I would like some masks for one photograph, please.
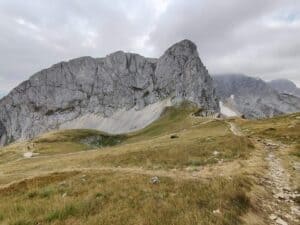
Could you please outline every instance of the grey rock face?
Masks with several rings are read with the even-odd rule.
[[[300,88],[297,87],[292,81],[285,79],[278,79],[268,82],[268,83],[272,88],[276,90],[280,93],[288,94],[293,95],[299,97],[300,97]]]
[[[248,118],[255,118],[270,117],[286,113],[300,112],[300,98],[293,96],[285,94],[280,94],[265,82],[263,80],[243,75],[237,75],[228,74],[222,75],[214,76],[215,85],[216,85],[217,94],[223,102],[229,101],[230,103],[235,109]]]
[[[22,83],[14,89],[6,96],[0,100],[0,138],[4,144],[21,138],[26,139],[47,131],[58,128],[61,124],[87,114],[95,114],[108,117],[118,110],[135,108],[139,110],[150,104],[172,97],[174,101],[187,99],[195,103],[204,110],[205,114],[211,114],[219,111],[218,103],[213,86],[212,79],[199,58],[196,46],[191,41],[185,40],[172,46],[158,59],[150,59],[136,54],[126,53],[119,51],[102,58],[83,57],[60,63],[34,74],[30,79]]]
[[[176,44],[167,50],[163,56],[159,58],[155,74],[157,81],[156,89],[159,93],[163,93],[163,96],[166,97],[171,95],[197,103],[200,107],[204,108],[207,113],[210,114],[218,111],[218,102],[215,94],[215,90],[212,88],[213,84],[213,80],[209,75],[207,70],[202,63],[199,57],[195,44],[189,41],[184,41],[179,44],[181,45]],[[171,76],[166,75],[171,73]]]

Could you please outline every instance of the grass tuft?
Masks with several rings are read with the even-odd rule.
[[[48,222],[52,222],[56,220],[63,220],[67,219],[67,218],[72,216],[76,216],[78,212],[78,208],[75,205],[71,204],[67,204],[69,205],[65,205],[62,209],[58,209],[51,212],[46,216],[46,221]]]

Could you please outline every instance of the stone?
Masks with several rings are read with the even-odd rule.
[[[279,225],[288,225],[288,223],[279,217],[276,219],[276,223]]]
[[[24,158],[29,158],[33,157],[33,152],[26,152],[23,154]]]
[[[291,206],[291,210],[292,214],[296,215],[300,217],[300,207],[296,206]]]
[[[275,196],[274,197],[281,200],[285,200],[288,199],[288,196],[282,192],[275,194]]]
[[[143,128],[159,117],[165,107],[177,104],[183,101],[189,101],[202,109],[201,112],[205,117],[219,112],[219,105],[212,79],[199,57],[196,45],[187,39],[172,45],[159,59],[147,58],[137,54],[119,51],[102,58],[83,57],[56,64],[35,74],[15,88],[6,96],[0,100],[0,146],[21,139],[30,139],[42,133],[57,129],[66,129],[79,128],[96,129],[111,133],[124,133]]]
[[[218,151],[214,151],[213,154],[215,156],[219,155],[219,152]]]
[[[220,209],[215,209],[217,210],[213,210],[213,214],[220,214],[221,213]]]
[[[150,181],[151,184],[159,184],[160,183],[160,179],[156,176],[155,176],[151,178]]]
[[[179,138],[179,136],[174,134],[175,135],[171,135],[170,138],[173,139]]]
[[[272,214],[268,217],[272,220],[275,220],[279,217],[277,215],[273,214]]]

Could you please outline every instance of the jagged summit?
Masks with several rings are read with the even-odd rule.
[[[159,117],[165,106],[185,100],[193,102],[200,107],[205,115],[215,113],[219,111],[218,101],[216,97],[212,79],[199,58],[196,45],[187,39],[173,45],[158,59],[147,58],[136,54],[119,51],[102,58],[83,57],[56,64],[35,74],[28,80],[22,83],[4,98],[0,100],[0,144],[4,144],[14,140],[30,138],[49,130],[65,128],[92,128],[112,133],[121,133],[136,130],[144,127]]]
[[[174,44],[166,50],[165,54],[176,56],[183,56],[188,57],[193,56],[197,57],[198,55],[197,46],[191,41],[186,39],[184,40],[183,40]]]

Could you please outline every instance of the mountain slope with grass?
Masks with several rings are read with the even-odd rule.
[[[141,130],[123,135],[111,135],[92,130],[63,130],[42,135],[30,140],[17,142],[1,148],[0,155],[0,224],[111,224],[221,224],[271,224],[275,221],[269,218],[273,211],[266,204],[273,208],[273,189],[263,183],[269,168],[266,159],[269,150],[263,147],[264,143],[271,140],[280,141],[288,147],[282,153],[283,167],[293,178],[299,175],[290,168],[298,159],[299,114],[265,120],[251,121],[234,118],[224,120],[197,116],[198,107],[185,101],[180,105],[167,107],[158,120]],[[276,209],[276,217],[293,224],[297,224],[295,215],[285,210],[290,206],[296,207],[297,198],[292,205],[284,205],[285,212],[293,218],[286,218]],[[299,181],[295,178],[289,187],[295,192],[299,186]],[[32,152],[31,157],[23,157],[26,151]],[[278,138],[284,132],[288,137]]]

